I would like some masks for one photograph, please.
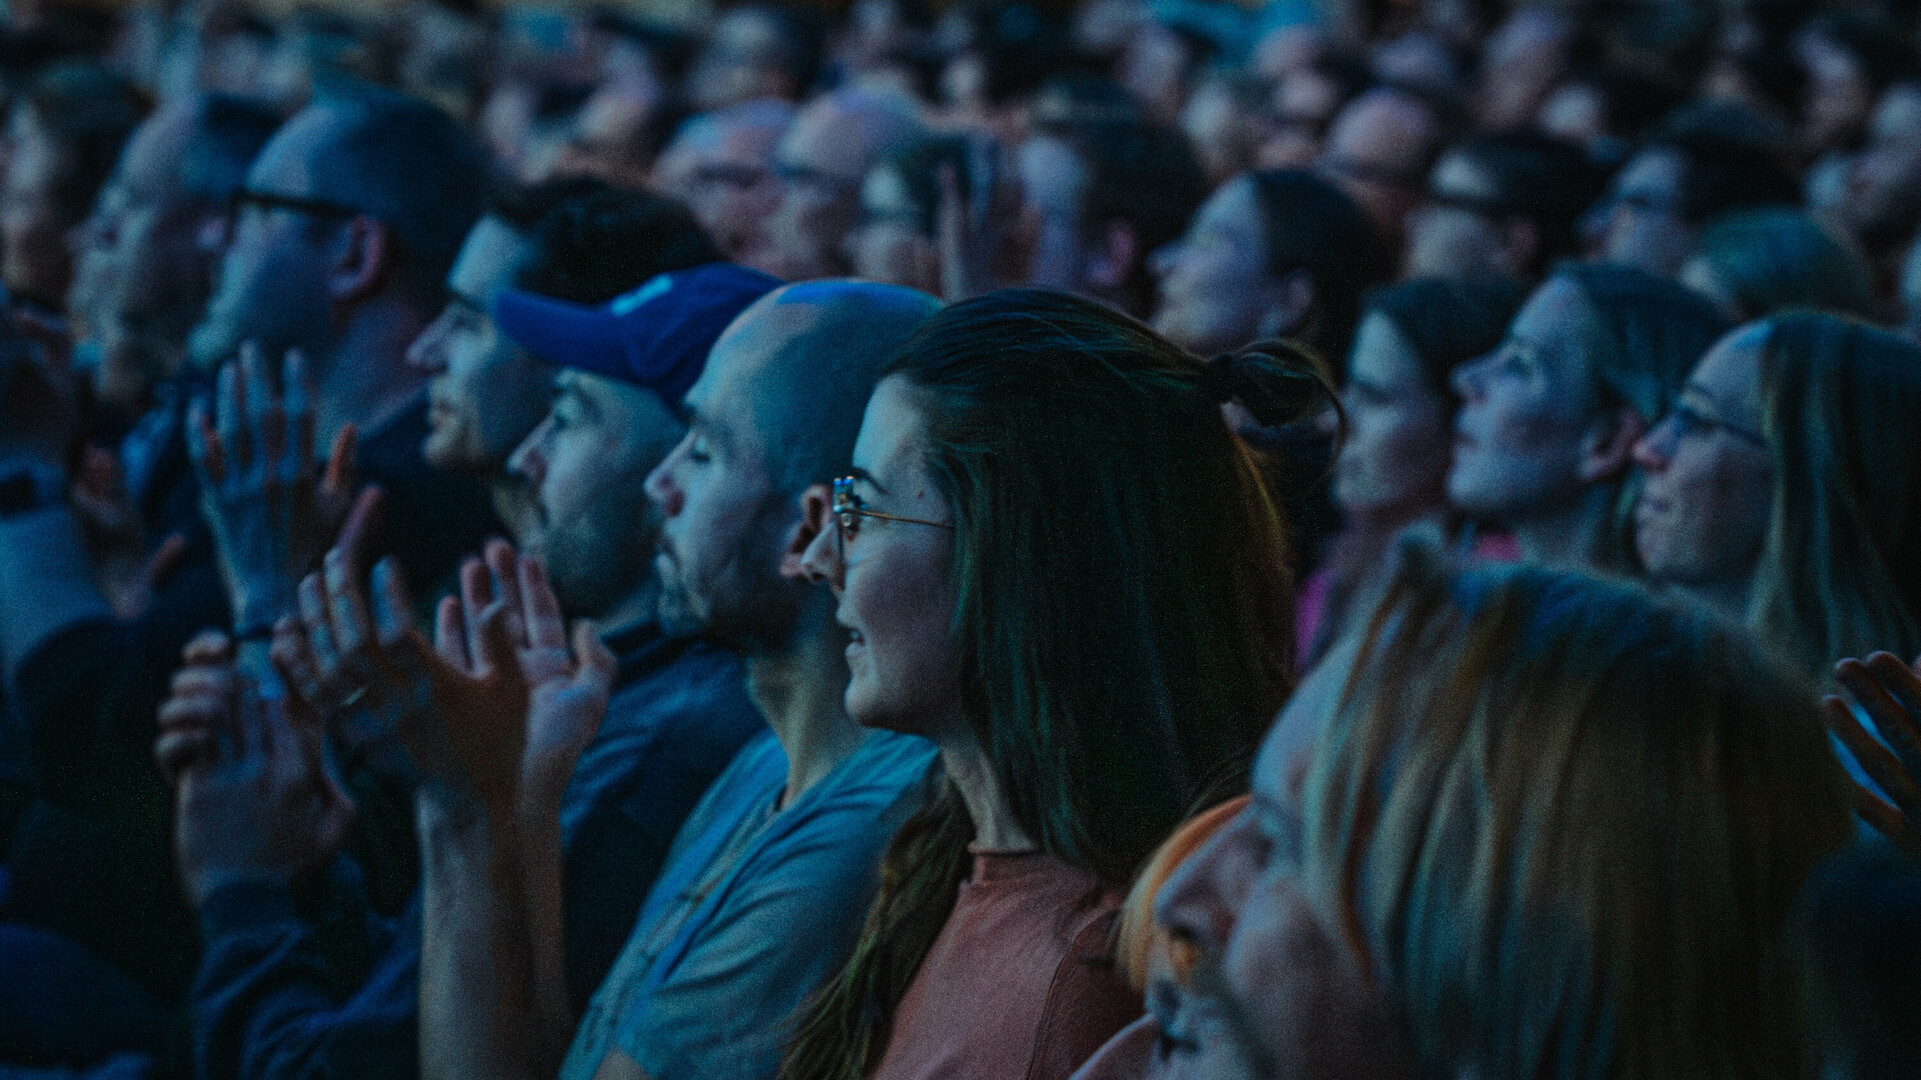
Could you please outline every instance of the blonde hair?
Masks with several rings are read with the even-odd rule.
[[[1161,888],[1176,869],[1247,805],[1251,799],[1244,794],[1204,810],[1180,826],[1149,858],[1124,900],[1116,932],[1115,963],[1118,972],[1136,992],[1145,990],[1155,953],[1164,955],[1176,977],[1184,980],[1194,958],[1190,949],[1177,942],[1155,921],[1154,908]]]
[[[1343,697],[1320,742],[1305,788],[1303,880],[1387,991],[1422,1063],[1439,1074],[1500,1080],[1790,1077],[1801,1068],[1800,1005],[1781,953],[1789,911],[1813,867],[1850,837],[1845,778],[1825,745],[1812,686],[1730,623],[1657,600],[1637,587],[1528,567],[1454,570],[1430,547],[1410,542],[1370,623]]]

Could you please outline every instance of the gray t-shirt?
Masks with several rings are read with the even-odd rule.
[[[703,798],[683,827],[626,945],[594,997],[561,1070],[561,1080],[591,1080],[608,1052],[617,1046],[640,1064],[652,1080],[755,1080],[774,1077],[798,1006],[847,959],[877,889],[879,857],[895,830],[919,805],[935,751],[927,741],[886,732],[871,732],[857,751],[792,805],[775,810],[786,778],[786,758],[770,731],[749,742]]]

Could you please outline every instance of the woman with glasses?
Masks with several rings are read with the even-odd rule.
[[[1650,576],[1726,610],[1815,669],[1883,648],[1909,658],[1921,651],[1921,440],[1921,347],[1899,336],[1830,314],[1794,313],[1747,325],[1726,336],[1699,362],[1669,415],[1636,445],[1634,457],[1646,476],[1634,513],[1635,545]]]
[[[938,313],[904,348],[869,401],[848,477],[835,486],[835,523],[808,548],[801,565],[833,588],[849,639],[848,713],[862,724],[925,736],[941,749],[926,807],[899,831],[882,864],[880,893],[850,962],[803,1013],[783,1073],[795,1079],[1064,1077],[1142,1009],[1110,961],[1115,914],[1135,870],[1191,809],[1229,794],[1256,741],[1291,686],[1291,584],[1282,521],[1219,406],[1230,399],[1275,425],[1322,406],[1327,389],[1319,378],[1256,351],[1203,363],[1111,308],[1064,294],[1007,290]]]

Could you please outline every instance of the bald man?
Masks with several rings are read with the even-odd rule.
[[[1336,114],[1316,170],[1360,206],[1398,250],[1407,214],[1424,200],[1426,175],[1439,149],[1443,130],[1433,107],[1424,100],[1402,90],[1382,88],[1362,94]]]
[[[689,433],[646,480],[646,491],[663,518],[656,562],[663,629],[705,636],[738,650],[746,664],[749,692],[769,724],[716,780],[674,841],[674,858],[657,878],[625,947],[572,1036],[561,1078],[773,1078],[796,1008],[846,960],[874,894],[874,868],[890,835],[917,805],[934,749],[922,739],[863,729],[844,713],[846,631],[834,622],[835,600],[800,571],[799,558],[820,531],[832,527],[830,481],[848,470],[863,410],[884,361],[938,306],[933,297],[896,286],[826,280],[786,287],[748,307],[720,338],[685,401]],[[430,935],[423,969],[422,1056],[446,1063],[445,1075],[548,1076],[537,1057],[460,1033],[487,970],[484,929],[445,927],[465,939],[442,951]],[[482,870],[479,877],[427,881],[428,896],[470,897],[491,888]],[[434,840],[423,852],[423,867],[479,870],[487,861],[441,857]]]
[[[775,150],[775,167],[782,186],[781,201],[768,226],[771,247],[767,261],[757,267],[789,281],[802,281],[848,273],[850,269],[842,253],[844,239],[860,219],[859,189],[871,165],[889,150],[917,138],[925,132],[909,101],[896,94],[857,89],[835,91],[817,98],[801,110]]]
[[[689,119],[655,163],[653,181],[655,188],[685,203],[722,253],[731,259],[751,265],[767,264],[767,221],[781,200],[781,188],[773,170],[775,147],[794,119],[795,107],[779,99],[759,99]]]

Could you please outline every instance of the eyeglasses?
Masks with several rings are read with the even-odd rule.
[[[951,524],[889,514],[866,509],[861,499],[854,491],[855,476],[844,476],[834,480],[832,487],[832,511],[836,515],[839,540],[842,546],[858,535],[861,518],[876,518],[884,520],[925,525],[952,531],[956,527]]]
[[[1400,169],[1387,165],[1356,160],[1332,154],[1324,154],[1317,163],[1317,170],[1330,179],[1347,179],[1402,189],[1413,189],[1421,184],[1424,174],[1418,171]]]
[[[1676,437],[1683,438],[1699,435],[1705,436],[1718,430],[1723,431],[1765,450],[1768,446],[1767,440],[1759,433],[1710,417],[1685,403],[1678,403],[1670,412]]]
[[[860,180],[836,176],[816,168],[788,163],[776,163],[772,171],[784,186],[810,191],[833,199],[843,196],[854,197],[860,186]]]
[[[1490,219],[1500,219],[1514,213],[1514,209],[1507,201],[1492,197],[1479,197],[1461,193],[1447,192],[1430,187],[1426,194],[1426,202],[1432,207],[1452,209]]]
[[[228,219],[230,223],[237,221],[243,211],[251,205],[265,212],[281,209],[316,217],[350,218],[362,214],[361,210],[334,201],[258,191],[242,188],[233,192],[228,201]]]

